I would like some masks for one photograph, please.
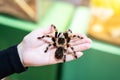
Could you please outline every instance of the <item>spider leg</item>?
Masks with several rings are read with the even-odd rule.
[[[59,37],[58,36],[58,32],[55,32],[55,38]]]
[[[71,33],[73,32],[69,29],[66,31]]]
[[[73,32],[69,29],[63,33],[64,36],[67,41],[68,44],[72,38],[72,36],[70,36],[72,33]]]
[[[64,32],[66,33],[71,33],[73,32],[69,29]]]
[[[70,44],[67,44],[67,47],[70,47],[74,54],[74,57],[77,59],[76,51],[74,49]]]
[[[46,37],[50,38],[54,37],[50,35],[44,35],[41,37],[37,37],[37,39],[41,39]]]
[[[46,53],[48,51],[49,47],[53,45],[54,44],[49,44],[46,48],[44,52]]]
[[[66,54],[64,54],[63,58],[63,62],[66,62]],[[66,53],[66,51],[68,50],[64,49],[64,53]]]
[[[63,62],[66,62],[66,55],[64,55],[63,59],[64,57]]]
[[[57,37],[58,37],[63,33],[60,32]]]
[[[64,35],[64,36],[68,44],[69,43],[71,39],[72,38],[68,36],[70,35],[66,32],[62,34]]]
[[[57,31],[56,26],[52,24],[51,23],[51,27],[53,27],[55,31]]]
[[[72,38],[76,38],[83,39],[83,37],[76,35],[70,34],[68,33],[72,33],[72,32],[69,28],[64,34],[64,35],[67,40],[68,43]]]
[[[78,38],[83,39],[83,37],[76,35],[72,35],[73,38],[77,37]],[[69,29],[65,32],[69,33],[68,32],[72,33],[73,32]]]
[[[73,38],[78,37],[76,38],[83,39],[83,37],[76,35],[72,35]]]
[[[53,27],[55,31],[55,38],[59,37],[58,36],[58,32],[55,25],[52,24],[51,27]]]

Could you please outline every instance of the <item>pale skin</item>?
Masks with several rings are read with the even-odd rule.
[[[24,37],[24,38],[20,44],[19,43],[17,47],[20,58],[21,61],[24,66],[24,67],[35,66],[41,66],[54,64],[58,63],[62,63],[63,61],[63,59],[57,60],[59,59],[56,59],[54,55],[56,49],[53,45],[52,47],[48,49],[47,53],[44,53],[44,51],[48,45],[48,42],[52,42],[50,38],[45,38],[45,40],[41,40],[37,39],[37,37],[41,37],[41,36],[49,34],[53,34],[54,32],[54,31],[53,27],[46,27],[48,28],[43,28],[37,29],[33,31]],[[71,40],[70,43],[72,47],[73,45],[73,47],[76,52],[77,57],[80,58],[83,54],[83,52],[81,51],[89,49],[91,46],[91,38],[90,40],[87,36],[79,34],[74,34],[77,35],[81,36],[84,38],[82,39],[81,40],[76,38]],[[75,60],[75,57],[74,57],[71,49],[69,47],[66,54],[66,62],[73,60]],[[70,54],[67,54],[68,53]]]

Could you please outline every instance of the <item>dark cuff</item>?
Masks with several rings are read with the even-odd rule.
[[[10,62],[13,68],[15,73],[19,73],[25,71],[27,68],[24,67],[20,60],[20,58],[18,54],[17,45],[14,46],[7,49],[7,54],[9,57]]]
[[[2,51],[0,51],[0,79],[10,75],[14,73],[19,73],[25,71],[27,68],[24,67],[20,60],[17,49],[17,45],[14,46]]]

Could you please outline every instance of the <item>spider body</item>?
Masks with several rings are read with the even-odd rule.
[[[48,47],[47,45],[45,52],[44,50],[45,53],[48,51],[49,47],[53,45],[56,49],[55,54],[55,58],[58,59],[63,59],[64,63],[66,60],[66,55],[68,47],[70,47],[74,54],[74,57],[77,58],[76,51],[75,53],[74,49],[69,43],[71,39],[76,37],[82,39],[84,38],[76,35],[71,35],[69,34],[73,32],[70,30],[67,31],[62,33],[58,33],[58,32],[55,26],[54,25],[50,25],[54,28],[55,32],[55,35],[54,36],[50,35],[43,35],[42,37],[38,37],[38,39],[41,39],[45,37],[51,38],[52,42],[53,43],[49,43]],[[63,34],[62,35],[62,36],[59,35]]]
[[[55,38],[52,38],[52,39],[54,43],[53,42],[54,47],[56,47],[57,48],[55,52],[55,57],[58,59],[62,59],[64,55],[64,54],[66,51],[65,46],[67,42],[65,38],[57,36],[59,37]]]

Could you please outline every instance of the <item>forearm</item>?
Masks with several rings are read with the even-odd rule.
[[[17,44],[16,46],[14,46],[2,51],[0,51],[0,79],[7,76],[12,74],[15,73],[19,73],[25,71],[26,69],[21,62],[20,58],[18,54],[17,48]]]

